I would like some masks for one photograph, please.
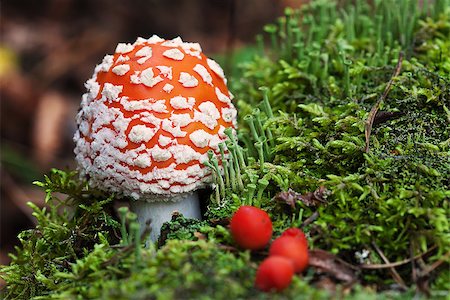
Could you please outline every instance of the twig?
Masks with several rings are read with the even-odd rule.
[[[442,264],[444,263],[446,259],[450,257],[450,252],[447,252],[443,257],[435,262],[430,266],[425,269],[424,271],[419,274],[420,277],[424,277],[426,276],[441,265]]]
[[[397,267],[408,263],[418,259],[419,258],[427,255],[435,249],[438,247],[434,245],[427,251],[421,254],[419,254],[415,256],[408,259],[387,264],[364,264],[357,266],[363,269],[381,269]]]
[[[402,66],[403,56],[403,52],[400,52],[399,55],[397,64],[391,77],[383,93],[372,108],[368,116],[368,118],[365,125],[365,135],[366,141],[365,152],[368,153],[369,151],[370,137],[373,124],[375,117],[382,102],[386,99],[389,92],[392,86],[395,76],[396,78],[399,74]]]
[[[317,211],[315,211],[312,215],[305,220],[299,227],[302,228],[314,222],[319,216],[319,212]]]
[[[416,264],[414,259],[411,259],[411,278],[414,283],[417,283],[417,273]],[[411,258],[415,257],[414,256],[414,248],[413,250],[414,241],[412,241],[409,247],[410,257]]]
[[[390,267],[389,269],[393,278],[401,287],[405,289],[407,288],[405,282],[395,269],[396,268]],[[372,241],[372,245],[376,251],[382,259],[386,264],[390,264],[389,260],[386,257],[379,247],[373,242]]]

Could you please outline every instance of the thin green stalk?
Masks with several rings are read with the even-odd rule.
[[[121,226],[121,237],[122,245],[128,245],[128,236],[126,228],[126,216],[129,210],[127,207],[120,207],[118,210],[120,216]]]
[[[262,91],[263,95],[263,103],[264,111],[268,117],[269,118],[273,118],[273,111],[271,107],[268,95],[269,91],[269,88],[267,87],[260,87],[259,90]]]
[[[233,157],[235,172],[236,177],[238,185],[239,190],[243,190],[244,189],[244,185],[242,179],[241,172],[238,155],[236,149],[236,145],[232,144],[233,143],[228,143],[227,146],[228,148],[231,152]]]
[[[258,138],[258,134],[256,128],[255,129],[254,119],[252,115],[248,115],[244,117],[244,119],[248,124],[250,128],[251,133],[254,139],[257,140]]]
[[[255,143],[255,146],[258,151],[259,157],[260,170],[263,174],[264,170],[264,154],[263,143],[260,141],[259,141]]]
[[[234,166],[234,160],[232,155],[231,154],[228,158],[229,162],[229,171],[231,186],[232,191],[235,192],[237,191],[236,186],[236,176]]]
[[[228,161],[225,155],[225,144],[223,143],[219,143],[219,147],[221,155],[222,164],[224,172],[225,180],[225,185],[226,187],[230,187],[230,180],[228,166]]]
[[[137,215],[135,213],[131,212],[127,212],[126,217],[128,223],[131,224],[131,223],[136,221],[137,219]],[[131,239],[128,240],[131,242]]]
[[[219,186],[219,191],[222,198],[225,198],[225,186],[223,178],[221,174],[217,158],[215,157],[214,156],[214,152],[211,150],[207,152],[211,163],[214,168],[217,175],[218,182]]]
[[[350,76],[349,67],[352,63],[353,62],[347,59],[344,52],[342,52],[340,53],[342,62],[344,66],[344,73],[345,91],[347,96],[351,98],[352,98],[352,93],[350,83]]]
[[[240,168],[245,170],[246,166],[244,155],[243,149],[238,144],[236,147],[236,151]]]
[[[258,180],[258,186],[257,199],[257,203],[260,204],[262,197],[262,195],[264,191],[267,187],[269,185],[269,181],[266,179],[263,178]]]
[[[247,205],[252,205],[253,203],[253,199],[255,192],[257,188],[256,184],[251,183],[247,185],[248,192],[247,197]]]
[[[304,19],[304,23],[308,29],[307,30],[308,33],[306,43],[305,41],[305,45],[310,45],[314,39],[315,38],[314,33],[316,30],[316,26],[314,18],[310,15],[305,15],[303,21]]]
[[[327,78],[329,71],[328,72],[329,66],[329,57],[328,53],[322,53],[321,55],[321,59],[323,62],[323,66],[322,71],[320,77],[322,80],[323,81],[327,80]]]
[[[249,156],[253,156],[257,155],[255,148],[250,139],[249,135],[247,131],[240,131],[238,134],[238,139],[245,144],[245,149],[242,149],[248,152],[247,153],[247,157]]]
[[[279,52],[277,53],[282,53],[280,54],[284,57],[288,56],[287,55],[287,50],[286,45],[287,47],[286,38],[286,18],[282,17],[278,18],[278,28],[279,26],[278,35],[279,39],[281,42],[279,45]]]
[[[230,128],[226,128],[223,132],[229,137],[229,141],[232,146],[233,144],[233,153],[235,156],[235,161],[239,164],[238,168],[246,169],[246,165],[242,151],[242,149],[239,145],[235,135],[233,134],[233,130]],[[239,172],[240,174],[240,169]]]
[[[309,51],[309,55],[312,59],[310,67],[310,73],[316,76],[317,76],[318,72],[318,71],[320,68],[320,51],[316,49],[310,52]],[[315,46],[318,44],[314,44],[313,49],[314,48],[317,48]]]
[[[134,241],[135,261],[135,265],[138,269],[140,267],[142,259],[141,258],[141,242],[140,231],[140,227],[139,223],[135,222],[134,222],[130,224],[130,231],[132,235],[134,237]]]
[[[263,56],[265,52],[264,41],[263,36],[261,34],[257,34],[255,39],[259,55]]]
[[[286,36],[287,40],[286,45],[287,57],[292,57],[292,43],[293,39],[292,34],[292,29],[293,27],[291,23],[291,18],[293,13],[293,9],[289,7],[288,6],[285,10],[285,14],[286,18],[285,22],[286,24]]]
[[[206,161],[202,163],[204,164],[204,165],[211,169],[213,178],[213,181],[216,185],[215,189],[216,203],[218,205],[220,205],[220,189],[219,185],[217,184],[218,180],[218,175],[213,165],[213,164],[208,161]],[[220,177],[220,174],[219,175]]]
[[[278,51],[278,45],[277,36],[276,34],[278,29],[276,25],[272,24],[271,24],[264,26],[264,31],[268,33],[269,33],[271,41],[272,46],[271,48],[274,53],[277,53]]]
[[[252,113],[256,129],[258,132],[258,140],[259,138],[263,142],[265,158],[270,159],[270,149],[268,144],[267,143],[267,138],[261,122],[261,114],[259,109],[255,108]]]
[[[297,28],[292,29],[293,34],[294,36],[295,42],[293,45],[294,52],[297,54],[297,60],[301,61],[303,59],[304,55],[304,45],[302,41],[302,33],[301,29],[297,27]]]

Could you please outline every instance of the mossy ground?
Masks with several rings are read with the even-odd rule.
[[[238,140],[230,139],[228,145],[231,155],[224,161],[225,173],[216,175],[216,188],[211,195],[204,221],[187,220],[178,215],[163,228],[164,237],[159,246],[143,247],[132,215],[123,210],[118,214],[113,207],[114,197],[93,191],[73,173],[54,170],[40,185],[47,191],[48,208],[40,209],[32,205],[38,222],[37,227],[19,234],[20,244],[9,266],[2,267],[1,273],[8,285],[3,295],[12,299],[181,299],[255,299],[328,299],[335,293],[356,299],[413,297],[418,292],[444,298],[450,288],[448,267],[450,246],[449,225],[450,171],[450,2],[438,0],[421,8],[413,1],[397,1],[376,1],[370,6],[364,0],[350,4],[316,0],[300,11],[286,10],[286,16],[275,24],[266,26],[266,38],[259,37],[251,59],[247,59],[248,51],[235,57],[240,66],[229,81],[240,111]],[[286,291],[276,294],[262,294],[252,286],[258,262],[266,255],[264,251],[252,253],[236,249],[226,225],[229,217],[242,204],[256,205],[267,211],[273,219],[275,236],[288,227],[302,227],[308,236],[312,249],[323,249],[354,266],[355,282],[344,282],[329,272],[311,267],[303,276],[297,276]],[[383,255],[391,262],[407,261],[395,268],[396,275],[386,266]],[[318,288],[324,277],[331,279],[332,288]],[[62,200],[55,197],[56,192],[68,195]],[[215,170],[216,161],[211,158],[210,167]],[[378,101],[377,114],[370,113]],[[381,95],[391,83],[389,94]]]

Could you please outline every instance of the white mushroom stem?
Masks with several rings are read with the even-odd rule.
[[[166,199],[163,201],[148,202],[143,200],[132,201],[131,206],[131,210],[136,213],[141,230],[141,232],[145,230],[148,221],[151,221],[150,226],[151,230],[150,237],[151,242],[154,242],[158,239],[163,223],[170,221],[174,212],[178,212],[187,218],[192,218],[201,220],[201,214],[198,195],[197,191],[192,193],[186,193],[176,197],[175,199]]]

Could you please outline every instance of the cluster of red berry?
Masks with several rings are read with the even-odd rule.
[[[308,264],[308,242],[303,232],[297,228],[289,228],[282,233],[281,236],[275,239],[270,246],[269,251],[269,255],[260,265],[256,273],[255,286],[263,291],[280,291],[289,286],[295,273],[300,273],[305,270]],[[231,220],[230,227],[232,235],[236,243],[241,247],[245,249],[256,250],[264,248],[269,242],[272,236],[273,229],[271,220],[266,212],[258,208],[251,206],[241,206],[235,213]]]

